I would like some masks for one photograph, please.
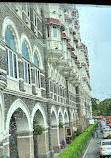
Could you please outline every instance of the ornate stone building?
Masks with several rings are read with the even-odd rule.
[[[79,17],[78,10],[68,5],[54,4],[30,3],[0,3],[0,81],[0,157],[3,153],[8,155],[12,158],[18,157],[21,158],[34,158],[33,124],[34,120],[37,120],[40,125],[44,128],[42,135],[38,135],[37,138],[38,154],[40,158],[54,158],[54,152],[60,152],[61,145],[60,144],[63,139],[65,140],[65,127],[68,126],[84,129],[89,125],[89,121],[92,117],[92,111],[90,97],[90,81],[89,70],[88,51],[86,46],[81,42],[79,28],[80,28],[78,19]],[[63,122],[63,128],[59,128],[59,123]]]

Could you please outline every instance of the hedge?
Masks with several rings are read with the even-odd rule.
[[[2,155],[0,158],[10,158],[6,155]]]
[[[96,121],[95,123],[91,125],[81,134],[77,137],[75,139],[70,145],[66,147],[67,148],[56,157],[58,158],[79,158],[79,157],[84,149],[89,139],[90,139],[93,128],[95,127],[98,122]]]

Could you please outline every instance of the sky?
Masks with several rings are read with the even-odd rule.
[[[101,100],[103,100],[107,98],[111,98],[111,6],[107,6],[81,5],[76,5],[76,9],[77,8],[79,13],[80,33],[82,42],[88,47],[89,64],[90,64],[89,68],[90,78],[90,84],[92,89],[91,94],[91,96]]]

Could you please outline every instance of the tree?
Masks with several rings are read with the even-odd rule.
[[[93,116],[99,115],[100,111],[98,109],[99,99],[93,98],[91,98],[92,108]]]
[[[105,116],[111,116],[111,98],[108,98],[100,102],[99,99],[93,98],[91,98],[92,106],[93,117],[94,116],[100,115]]]

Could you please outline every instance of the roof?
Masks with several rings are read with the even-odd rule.
[[[46,18],[45,21],[45,23],[50,23],[59,24],[60,25],[61,24],[59,20],[58,19],[50,18]]]
[[[111,119],[111,116],[107,116],[106,120]]]
[[[104,116],[95,116],[95,118],[102,118]]]

